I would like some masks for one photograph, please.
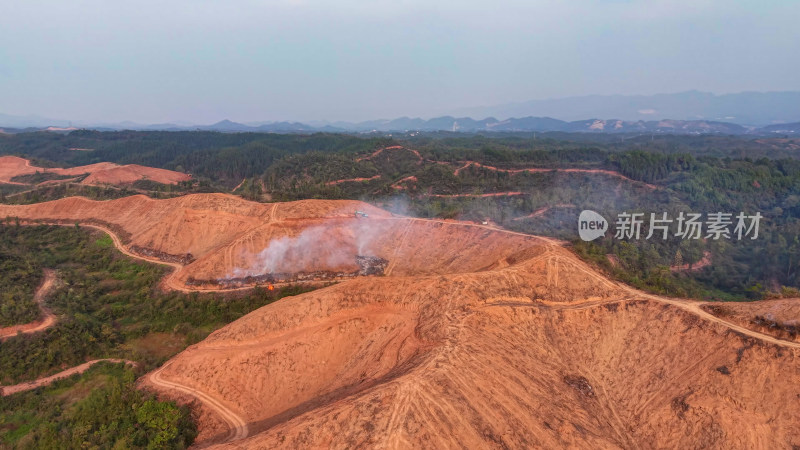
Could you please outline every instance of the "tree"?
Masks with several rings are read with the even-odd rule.
[[[683,257],[680,249],[679,248],[676,252],[674,260],[674,265],[678,267],[679,267],[683,266],[684,262],[683,261]]]
[[[171,403],[155,401],[153,398],[146,401],[137,409],[136,414],[137,421],[142,424],[149,430],[151,438],[148,447],[155,449],[164,448],[175,443],[180,434],[179,429],[181,418],[181,414],[179,409]]]

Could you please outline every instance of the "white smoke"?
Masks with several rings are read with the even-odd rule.
[[[317,270],[332,270],[342,266],[355,265],[355,256],[375,256],[373,245],[384,231],[375,220],[368,218],[360,218],[348,223],[334,222],[327,224],[314,226],[304,229],[298,236],[284,236],[270,240],[268,246],[256,254],[245,258],[249,263],[247,267],[236,267],[228,274],[227,278],[238,278],[273,273],[292,273]]]

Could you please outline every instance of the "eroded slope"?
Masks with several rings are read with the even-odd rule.
[[[99,203],[75,198],[29,206],[0,206],[0,215],[47,220],[102,222],[133,248],[148,249],[158,256],[193,253],[193,262],[179,266],[168,288],[204,289],[187,285],[189,277],[227,277],[237,270],[256,273],[276,264],[274,270],[349,270],[354,256],[366,254],[387,259],[386,276],[356,278],[261,308],[217,331],[143,379],[142,384],[178,400],[200,400],[200,444],[252,448],[456,448],[677,448],[789,448],[800,445],[800,360],[800,344],[770,336],[724,316],[708,314],[708,305],[644,294],[608,280],[552,241],[475,225],[397,217],[363,203],[347,201],[310,201],[264,205],[224,195],[198,195],[156,201],[142,196]],[[741,317],[765,309],[784,322],[794,320],[793,304],[755,303]]]
[[[220,289],[219,281],[275,273],[292,275],[301,272],[326,272],[329,277],[352,273],[359,269],[356,256],[376,257],[387,261],[386,274],[395,275],[441,274],[484,270],[501,264],[541,241],[537,238],[459,223],[429,221],[395,216],[362,202],[352,201],[303,201],[275,204],[261,204],[222,194],[201,194],[161,200],[138,196],[106,201],[93,201],[78,197],[31,205],[0,205],[0,216],[69,224],[79,222],[99,224],[118,234],[132,253],[180,263],[182,267],[167,280],[168,288],[188,290]]]
[[[733,331],[726,323],[706,320],[694,313],[695,304],[663,302],[607,281],[561,248],[545,245],[530,258],[507,267],[472,274],[358,279],[267,306],[216,332],[174,359],[160,376],[216,397],[247,424],[248,439],[229,443],[235,447],[257,448],[362,447],[387,448],[558,448],[567,447],[590,448],[784,448],[799,444],[800,406],[798,402],[800,374],[797,345],[777,345]],[[229,437],[219,426],[200,434],[201,443],[220,442]]]
[[[107,162],[69,168],[44,168],[33,166],[29,160],[13,156],[1,156],[0,161],[0,183],[23,184],[14,182],[12,178],[23,175],[30,175],[38,173],[49,173],[61,176],[77,176],[89,174],[86,178],[81,181],[82,184],[130,184],[139,180],[149,180],[163,184],[177,184],[178,182],[191,180],[191,176],[183,173],[157,168],[142,166],[134,164],[126,165],[119,165]],[[44,183],[53,183],[57,181],[47,181]]]

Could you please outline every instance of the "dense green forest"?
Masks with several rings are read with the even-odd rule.
[[[448,160],[471,159],[477,154],[487,155],[491,161],[497,161],[492,156],[536,163],[542,158],[553,162],[560,161],[587,162],[580,157],[598,153],[592,160],[604,160],[604,154],[639,150],[662,154],[688,153],[697,156],[740,158],[798,158],[800,141],[791,139],[724,136],[634,135],[611,135],[584,133],[498,133],[467,135],[460,133],[434,133],[406,135],[370,135],[363,137],[353,135],[318,133],[308,135],[263,133],[226,133],[203,131],[125,131],[107,132],[80,130],[66,134],[42,132],[0,135],[0,155],[17,155],[33,158],[40,167],[75,166],[107,161],[122,164],[138,164],[190,173],[197,177],[210,179],[232,189],[244,178],[262,175],[275,162],[292,155],[316,152],[327,155],[359,153],[393,145],[404,144],[420,150],[429,158]]]
[[[0,203],[32,203],[74,195],[104,200],[142,193],[159,198],[195,192],[232,192],[254,201],[286,201],[309,198],[360,199],[402,214],[490,222],[508,229],[564,239],[577,254],[612,276],[643,289],[669,295],[717,300],[745,300],[800,295],[800,150],[797,140],[715,136],[620,136],[499,134],[495,135],[424,134],[417,136],[292,135],[196,132],[101,132],[81,130],[67,134],[39,133],[0,135],[0,153],[30,157],[41,167],[80,165],[106,161],[141,164],[192,173],[195,181],[170,187],[145,181],[129,186],[86,186],[73,183],[36,187],[0,185]],[[55,269],[60,285],[46,300],[59,319],[55,326],[42,333],[15,337],[0,343],[0,384],[10,384],[50,374],[93,358],[114,357],[138,361],[137,369],[106,364],[52,386],[0,399],[0,444],[29,448],[127,447],[180,448],[190,443],[195,432],[187,410],[134,389],[133,380],[217,328],[267,303],[304,291],[297,287],[222,296],[159,292],[155,287],[166,269],[120,256],[106,235],[78,227],[20,226],[6,217],[0,228],[0,326],[33,321],[40,313],[31,298],[45,268]],[[577,216],[584,209],[597,211],[612,223],[620,213],[667,214],[673,219],[682,213],[761,213],[758,239],[680,239],[671,231],[668,239],[617,239],[612,231],[590,243],[577,238]],[[650,231],[646,220],[641,235]]]
[[[43,275],[41,268],[34,266],[35,262],[28,253],[16,253],[17,248],[7,244],[9,243],[3,238],[0,242],[0,287],[0,327],[31,322],[37,319],[40,315],[38,307],[33,300],[35,290]]]
[[[0,447],[5,443],[32,448],[51,448],[120,447],[180,448],[191,441],[193,427],[187,411],[137,391],[133,385],[134,376],[155,368],[190,344],[200,341],[212,331],[260,307],[285,296],[305,292],[309,288],[285,287],[270,291],[257,289],[244,293],[224,295],[206,295],[162,292],[155,287],[166,271],[164,267],[131,259],[119,253],[108,234],[75,226],[19,226],[14,219],[4,219],[0,227],[0,246],[3,288],[13,287],[13,307],[7,310],[4,296],[2,314],[11,321],[19,323],[38,316],[38,311],[30,300],[45,268],[55,269],[59,285],[45,300],[58,318],[56,325],[40,333],[16,336],[0,342],[0,385],[8,385],[52,374],[92,359],[112,357],[137,361],[135,375],[129,368],[99,369],[105,376],[88,374],[81,377],[77,388],[55,387],[0,398]],[[169,428],[163,434],[146,427]]]
[[[56,269],[60,286],[47,299],[47,304],[59,318],[56,325],[44,332],[16,337],[0,343],[0,384],[10,384],[58,372],[60,368],[78,365],[88,359],[114,357],[137,361],[146,369],[152,369],[186,346],[199,341],[212,331],[255,309],[285,296],[297,294],[308,288],[288,287],[267,291],[258,289],[246,294],[224,296],[160,292],[156,286],[167,268],[125,257],[114,248],[110,237],[101,232],[73,226],[21,226],[5,224],[0,226],[0,247],[10,254],[24,255],[25,266],[21,266],[20,285],[28,296],[38,282],[44,268]]]
[[[209,179],[229,187],[235,186],[244,178],[262,174],[273,162],[288,155],[316,151],[328,153],[339,152],[353,153],[375,148],[391,141],[384,138],[363,139],[354,136],[322,134],[306,135],[288,135],[259,133],[177,132],[143,132],[135,131],[103,132],[87,130],[79,130],[66,134],[40,132],[11,135],[0,135],[0,155],[22,155],[34,159],[39,167],[76,166],[108,161],[123,164],[138,164],[190,173],[196,177]],[[71,148],[91,149],[91,151],[76,151]]]
[[[151,394],[136,389],[134,371],[123,364],[98,363],[83,374],[60,380],[47,387],[0,398],[0,447],[10,446],[22,449],[144,448],[153,449],[175,448],[180,449],[188,447],[197,434],[188,406],[177,406],[174,402],[160,401]]]

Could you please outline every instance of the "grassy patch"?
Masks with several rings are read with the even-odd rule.
[[[51,374],[91,359],[110,357],[136,360],[146,368],[155,368],[171,355],[206,336],[212,331],[258,308],[285,296],[304,292],[308,288],[286,287],[273,291],[257,290],[235,294],[189,294],[159,291],[155,288],[167,269],[162,266],[128,258],[114,248],[97,244],[104,241],[105,233],[73,227],[0,225],[0,242],[9,254],[24,255],[32,278],[26,282],[29,287],[35,287],[43,267],[56,268],[60,280],[59,287],[47,299],[48,305],[60,319],[56,325],[44,332],[12,338],[0,344],[0,384],[10,384]],[[160,338],[164,341],[160,346],[154,345]],[[1,272],[5,280],[8,272]]]
[[[139,374],[153,369],[188,346],[201,340],[214,330],[256,309],[283,297],[309,291],[303,287],[284,287],[271,292],[260,289],[232,294],[204,294],[164,293],[155,288],[167,268],[126,257],[108,244],[107,236],[101,232],[77,227],[0,225],[0,245],[8,254],[25,256],[13,266],[24,267],[32,277],[25,286],[34,287],[44,267],[58,271],[60,285],[47,299],[48,305],[60,319],[55,326],[43,332],[15,337],[0,343],[0,384],[8,385],[49,375],[92,359],[119,358],[137,361]],[[116,369],[92,369],[93,375],[76,376],[48,387],[0,398],[0,447],[39,448],[140,448],[180,448],[191,441],[193,426],[186,411],[170,403],[161,402],[135,390],[132,370],[120,367]],[[1,280],[9,276],[10,270],[0,272]]]
[[[61,175],[56,173],[50,172],[41,172],[37,171],[36,173],[15,176],[11,178],[12,183],[13,182],[31,184],[36,184],[41,183],[46,181],[61,180],[76,178],[76,175]]]
[[[177,332],[173,333],[159,332],[152,332],[140,338],[132,340],[125,345],[125,348],[130,350],[133,354],[140,355],[145,359],[166,359],[176,354],[185,348],[188,342],[188,335]],[[188,333],[195,331],[192,327],[185,327]],[[182,327],[178,326],[175,331],[183,331]]]
[[[108,235],[104,234],[95,240],[95,245],[96,245],[101,248],[109,248],[113,246],[113,242],[112,238]]]
[[[196,428],[192,422],[189,408],[177,406],[174,402],[160,401],[151,394],[136,390],[134,370],[122,364],[98,363],[83,374],[60,380],[49,386],[7,397],[0,397],[0,447],[27,449],[49,448],[58,449],[109,448],[186,448],[196,436]]]

